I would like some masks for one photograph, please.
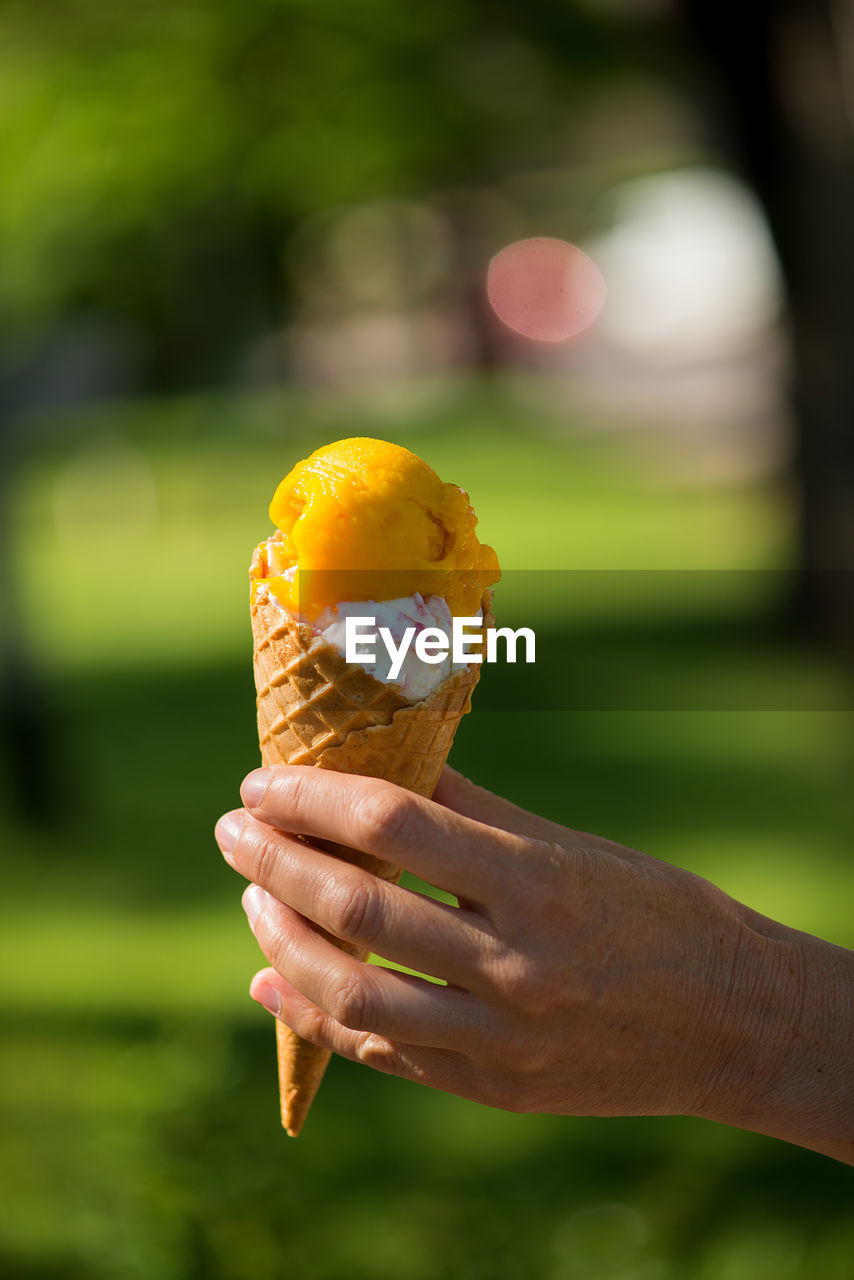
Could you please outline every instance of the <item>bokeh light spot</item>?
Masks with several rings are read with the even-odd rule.
[[[494,256],[489,265],[487,283],[489,301],[500,320],[511,329],[527,338],[544,342],[564,342],[576,337],[593,324],[604,305],[607,290],[603,277],[594,262],[579,247],[555,238],[539,237],[522,240],[507,246]]]

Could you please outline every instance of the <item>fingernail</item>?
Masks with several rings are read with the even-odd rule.
[[[215,831],[215,837],[221,850],[225,854],[232,852],[236,845],[242,829],[244,817],[243,811],[235,810],[223,815],[216,824]]]
[[[259,768],[250,773],[244,780],[240,789],[241,798],[247,807],[257,807],[265,795],[270,779],[270,774],[268,770]]]
[[[251,984],[250,990],[251,997],[274,1015],[278,1016],[281,1011],[282,1005],[281,995],[277,989],[266,981]]]
[[[254,884],[249,886],[243,895],[242,904],[248,918],[250,927],[254,928],[257,918],[266,905],[268,894],[259,886]]]

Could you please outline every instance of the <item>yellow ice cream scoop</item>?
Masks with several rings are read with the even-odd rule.
[[[378,440],[357,436],[321,448],[295,466],[277,487],[269,513],[279,532],[267,543],[267,553],[253,563],[253,576],[265,580],[276,597],[296,613],[312,621],[327,607],[346,601],[395,599],[416,594],[444,596],[453,616],[471,616],[479,609],[484,590],[499,579],[500,571],[495,550],[479,542],[475,532],[477,521],[466,492],[454,484],[444,483],[426,463],[404,447]]]

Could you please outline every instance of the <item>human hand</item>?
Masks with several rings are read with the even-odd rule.
[[[273,967],[255,976],[251,994],[304,1038],[377,1068],[507,1110],[604,1115],[669,1113],[719,1115],[721,1094],[733,1099],[778,1045],[753,1046],[745,1030],[757,1002],[741,1000],[741,992],[770,991],[768,950],[776,945],[752,928],[753,914],[707,882],[678,868],[524,812],[446,770],[433,802],[380,781],[311,768],[282,767],[250,774],[241,792],[247,808],[225,816],[216,832],[231,865],[254,883],[243,896],[256,938]],[[459,898],[454,907],[389,883],[287,833],[350,846],[392,862]],[[441,980],[444,986],[362,961],[332,945],[329,935]]]

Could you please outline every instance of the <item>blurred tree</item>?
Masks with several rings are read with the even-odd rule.
[[[313,213],[347,202],[435,193],[462,184],[484,184],[567,157],[581,134],[592,88],[605,76],[673,67],[667,5],[642,5],[644,20],[635,25],[629,0],[527,0],[440,0],[413,8],[383,0],[217,0],[127,0],[119,6],[100,0],[3,0],[0,15],[0,336],[4,348],[37,347],[41,334],[78,318],[106,320],[137,347],[134,358],[154,387],[223,381],[252,337],[281,323],[290,297],[282,251],[295,227]],[[854,325],[854,240],[850,233],[854,172],[852,0],[757,0],[734,19],[729,6],[680,0],[699,49],[719,70],[746,167],[768,211],[789,286],[796,362],[805,613],[831,632],[854,640],[854,593],[840,590],[820,570],[854,568],[854,362],[850,357]],[[472,244],[469,206],[447,202],[461,247]],[[469,286],[467,306],[476,332],[482,296]],[[9,407],[8,379],[0,362],[0,396]],[[462,248],[459,275],[472,271]]]
[[[31,433],[27,409],[58,397],[63,400],[228,381],[252,340],[282,324],[290,298],[283,252],[295,227],[317,212],[350,202],[433,193],[438,186],[486,181],[518,166],[550,161],[566,135],[587,82],[613,61],[612,42],[590,15],[558,0],[533,0],[522,9],[506,0],[434,0],[430,5],[404,6],[392,0],[172,0],[5,0],[0,7],[0,464],[0,526],[4,522],[15,463]],[[5,640],[0,649],[0,730],[21,776],[39,777],[39,736],[31,731],[33,696],[8,559],[0,562],[0,594]],[[465,238],[467,207],[461,208],[459,239]]]
[[[217,381],[246,336],[279,322],[288,297],[281,252],[294,226],[312,212],[350,201],[432,191],[437,184],[476,180],[553,153],[586,81],[614,59],[612,43],[589,14],[552,0],[535,0],[524,8],[481,0],[442,0],[412,8],[381,0],[351,6],[344,0],[133,0],[114,6],[99,0],[5,0],[0,18],[0,334],[43,325],[76,311],[103,313],[134,324],[149,344],[150,378],[155,385]]]
[[[812,631],[854,651],[854,259],[854,3],[850,0],[756,0],[734,18],[728,6],[681,0],[698,45],[718,72],[729,114],[730,137],[767,212],[787,284],[794,363],[793,395],[798,433],[795,480],[799,496],[801,573],[797,604],[800,621]]]

